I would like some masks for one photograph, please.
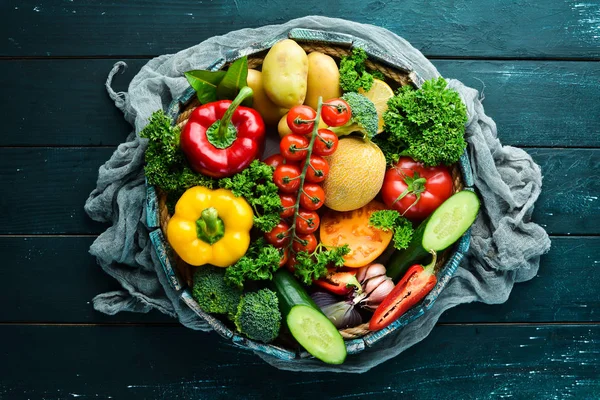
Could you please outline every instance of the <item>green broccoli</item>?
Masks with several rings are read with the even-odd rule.
[[[329,127],[336,135],[341,136],[350,134],[354,132],[358,132],[362,133],[365,139],[371,139],[377,134],[378,126],[378,116],[376,108],[372,101],[363,95],[353,92],[347,92],[341,97],[347,102],[351,109],[352,115],[348,123],[339,127]]]
[[[361,88],[366,91],[369,91],[373,83],[374,78],[382,79],[382,74],[377,71],[366,71],[365,62],[367,59],[367,55],[364,49],[358,48],[354,48],[351,55],[342,57],[340,64],[340,87],[346,92],[356,92]]]
[[[249,292],[244,295],[238,305],[236,314],[233,319],[238,331],[242,333],[251,339],[266,343],[273,341],[278,336],[282,318],[279,309],[278,299],[276,293],[269,289],[263,289],[256,292]]]
[[[226,284],[224,279],[225,273],[224,269],[212,266],[201,266],[196,269],[193,278],[193,297],[205,313],[227,314],[230,318],[235,314],[243,292],[238,288]]]

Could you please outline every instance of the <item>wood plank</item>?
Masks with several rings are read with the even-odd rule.
[[[84,214],[83,205],[89,193],[95,186],[98,167],[104,163],[113,152],[113,148],[0,148],[0,187],[9,188],[0,199],[0,205],[6,213],[5,221],[0,227],[0,234],[68,234],[99,233],[105,229],[104,225],[92,221]],[[544,189],[536,206],[533,219],[544,225],[551,235],[579,235],[600,234],[600,202],[597,197],[600,192],[600,180],[596,179],[600,166],[600,149],[542,149],[532,148],[528,150],[541,166],[544,177]]]
[[[167,323],[176,321],[157,312],[148,315],[135,313],[122,313],[115,316],[106,316],[93,310],[90,301],[96,294],[120,289],[117,282],[104,273],[88,253],[93,237],[1,237],[0,242],[0,254],[4,255],[4,268],[0,269],[0,291],[14,306],[6,308],[0,314],[0,322],[77,323],[139,323],[144,322]],[[466,304],[450,310],[442,316],[440,323],[545,322],[565,321],[574,322],[597,322],[599,318],[597,311],[600,307],[597,289],[600,285],[600,274],[594,273],[600,261],[600,237],[553,237],[551,251],[542,258],[540,271],[535,279],[515,286],[508,301],[502,305]],[[23,285],[15,285],[15,282],[24,282],[28,290],[23,290]],[[67,253],[70,261],[65,263]]]
[[[348,375],[325,373],[307,373],[280,371],[266,364],[256,356],[226,343],[215,334],[208,334],[175,327],[92,327],[0,326],[0,351],[2,355],[0,393],[11,399],[45,398],[60,399],[75,397],[104,399],[115,398],[140,399],[145,398],[244,399],[274,398],[384,399],[399,398],[439,399],[442,392],[445,398],[476,399],[519,398],[593,399],[600,392],[598,346],[600,342],[600,325],[528,326],[437,326],[426,339],[395,358],[350,381]]]
[[[312,14],[348,19],[381,26],[403,36],[426,54],[432,56],[505,57],[561,57],[596,58],[600,56],[597,37],[600,32],[596,21],[600,6],[595,2],[553,0],[541,3],[512,0],[501,2],[459,2],[448,0],[426,3],[416,0],[397,2],[372,1],[368,2],[353,1],[340,8],[338,3],[311,0],[300,3],[272,1],[264,2],[215,0],[210,2],[172,1],[167,4],[146,0],[122,2],[89,0],[54,3],[46,1],[10,0],[0,4],[0,37],[5,38],[0,44],[0,56],[27,56],[156,55],[175,52],[211,37],[242,28],[278,24],[294,18]]]
[[[0,270],[0,291],[4,299],[10,299],[10,307],[5,307],[0,315],[0,322],[76,323],[121,323],[125,322],[134,323],[150,322],[159,323],[176,323],[177,321],[157,311],[153,311],[147,314],[133,313],[120,313],[114,316],[109,316],[94,310],[91,301],[93,297],[101,293],[123,289],[115,280],[104,272],[88,252],[95,237],[1,237],[0,242],[0,252],[3,256],[3,266]]]
[[[494,61],[433,60],[434,64],[445,77],[458,79],[470,86],[484,91],[486,112],[497,122],[499,136],[504,144],[521,146],[600,147],[600,104],[597,100],[597,88],[600,77],[600,64],[596,62]],[[131,129],[105,92],[104,82],[115,61],[94,59],[66,60],[13,60],[0,62],[0,84],[6,96],[12,100],[5,105],[8,125],[0,139],[0,146],[116,145],[123,141]],[[117,91],[127,90],[128,83],[148,60],[126,59],[129,67],[123,74],[115,77],[114,86]]]

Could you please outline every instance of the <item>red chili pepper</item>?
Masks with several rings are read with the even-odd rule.
[[[433,258],[430,264],[424,266],[417,264],[410,267],[407,272],[390,293],[382,302],[375,311],[369,323],[369,330],[374,331],[383,329],[392,323],[420,301],[435,287],[437,280],[434,270],[437,257],[435,252],[432,251]]]
[[[229,176],[239,172],[248,166],[254,159],[258,158],[264,146],[265,134],[265,125],[259,113],[252,108],[240,106],[241,102],[253,93],[249,87],[243,87],[233,101],[224,100],[208,103],[197,108],[193,111],[181,134],[180,145],[194,171],[210,176],[218,178]]]
[[[334,268],[328,268],[328,272],[326,276],[320,279],[313,281],[314,284],[332,293],[339,295],[346,295],[356,288],[361,287],[355,276],[356,276],[357,270],[349,271],[338,271]]]

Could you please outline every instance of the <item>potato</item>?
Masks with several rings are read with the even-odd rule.
[[[281,107],[290,108],[304,103],[307,87],[308,59],[305,51],[294,41],[289,39],[285,39],[275,44],[269,51],[264,59],[262,67],[263,86],[266,93],[273,102]]]
[[[318,52],[312,52],[307,56],[308,60],[307,93],[304,103],[315,109],[317,108],[319,95],[325,101],[330,99],[340,97],[342,93],[339,82],[340,74],[336,63],[333,58],[328,55]]]
[[[275,125],[279,120],[282,113],[280,107],[271,101],[264,91],[262,74],[260,71],[248,68],[247,85],[254,91],[252,107],[260,113],[266,125]]]
[[[282,138],[288,135],[293,133],[290,129],[287,123],[287,112],[286,114],[282,116],[278,124],[278,131],[280,138]],[[319,125],[319,129],[324,129],[329,127],[325,124],[325,123],[322,118],[320,118]]]

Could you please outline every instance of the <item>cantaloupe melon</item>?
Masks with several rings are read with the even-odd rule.
[[[386,164],[384,155],[377,145],[357,137],[347,137],[339,140],[338,148],[333,155],[326,157],[331,169],[326,179],[323,183],[323,188],[325,192],[325,206],[337,211],[348,211],[357,209],[364,206],[376,197],[382,186],[386,170]]]

